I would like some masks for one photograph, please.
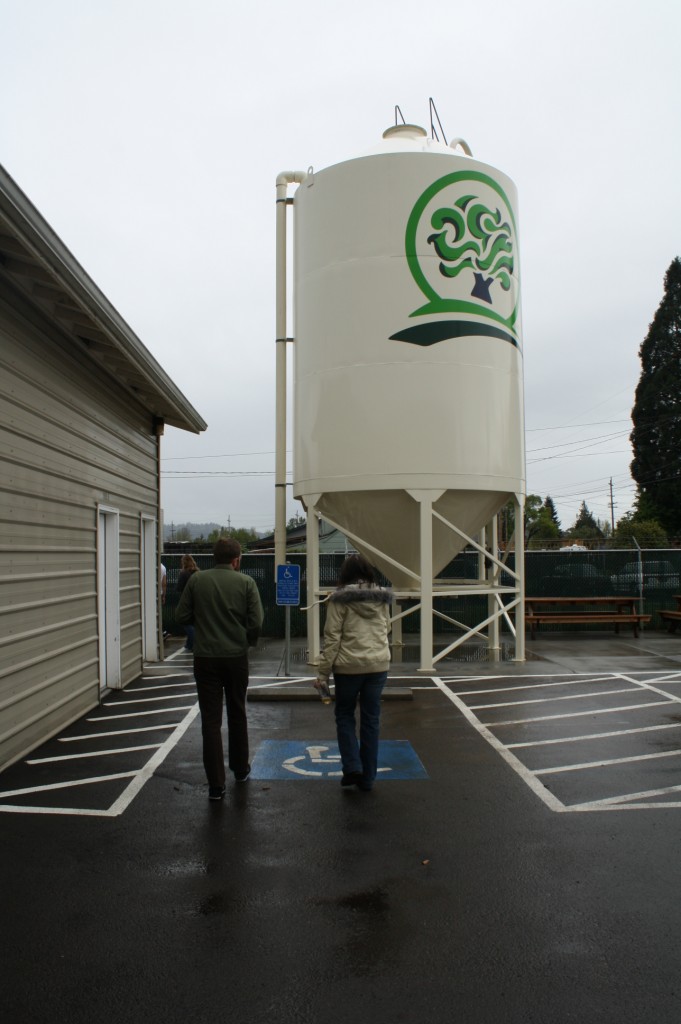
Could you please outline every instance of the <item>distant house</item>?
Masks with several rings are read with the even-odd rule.
[[[356,550],[348,538],[337,529],[322,519],[319,522],[319,547],[320,553],[352,553]],[[286,546],[288,550],[305,551],[307,526],[305,524],[287,530]],[[270,534],[248,545],[248,552],[274,552],[274,534]]]
[[[144,661],[160,657],[159,603],[160,439],[165,424],[198,433],[207,426],[6,172],[0,166],[0,768],[7,766],[98,703],[104,687],[122,687],[140,674]]]

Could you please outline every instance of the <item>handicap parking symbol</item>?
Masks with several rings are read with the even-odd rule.
[[[289,741],[265,740],[258,749],[252,763],[251,778],[265,780],[283,779],[336,780],[342,775],[340,754],[336,743],[332,741]],[[408,741],[381,741],[379,745],[379,778],[386,780],[423,779],[428,777],[424,767]]]
[[[285,759],[282,764],[282,768],[295,774],[309,777],[334,776],[341,776],[343,771],[337,770],[340,766],[340,754],[337,750],[331,753],[328,745],[308,745],[303,754],[296,754]]]

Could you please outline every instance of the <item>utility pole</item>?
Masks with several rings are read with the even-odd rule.
[[[610,498],[611,520],[612,529],[613,535],[615,530],[615,526],[614,509],[615,505],[613,497],[613,482],[611,477],[610,479],[609,485],[610,493]]]

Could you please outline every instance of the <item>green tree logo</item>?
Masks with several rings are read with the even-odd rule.
[[[504,291],[510,291],[514,266],[511,224],[502,215],[499,209],[491,210],[474,195],[468,194],[455,201],[454,207],[438,209],[431,217],[431,223],[436,232],[428,237],[428,243],[432,245],[440,260],[439,269],[443,277],[452,278],[465,271],[472,271],[474,280],[470,295],[492,305],[490,287],[496,279]]]
[[[430,345],[451,338],[476,335],[499,338],[520,348],[520,295],[517,252],[517,236],[513,207],[503,188],[491,175],[471,168],[449,174],[433,182],[418,198],[408,219],[405,237],[405,256],[414,281],[428,302],[410,313],[410,318],[430,317],[428,321],[404,328],[392,335],[390,339],[421,345]],[[432,315],[450,313],[457,315],[447,320]]]

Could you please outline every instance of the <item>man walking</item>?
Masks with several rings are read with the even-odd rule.
[[[235,539],[217,540],[214,550],[215,567],[209,570],[194,573],[187,582],[176,611],[177,622],[195,627],[194,654],[194,670],[202,722],[203,760],[209,787],[209,800],[221,800],[225,792],[225,769],[222,738],[223,693],[226,701],[228,729],[228,762],[237,782],[245,782],[250,772],[246,710],[246,694],[248,683],[248,647],[256,643],[262,625],[264,614],[256,583],[249,577],[240,573],[241,547]]]

